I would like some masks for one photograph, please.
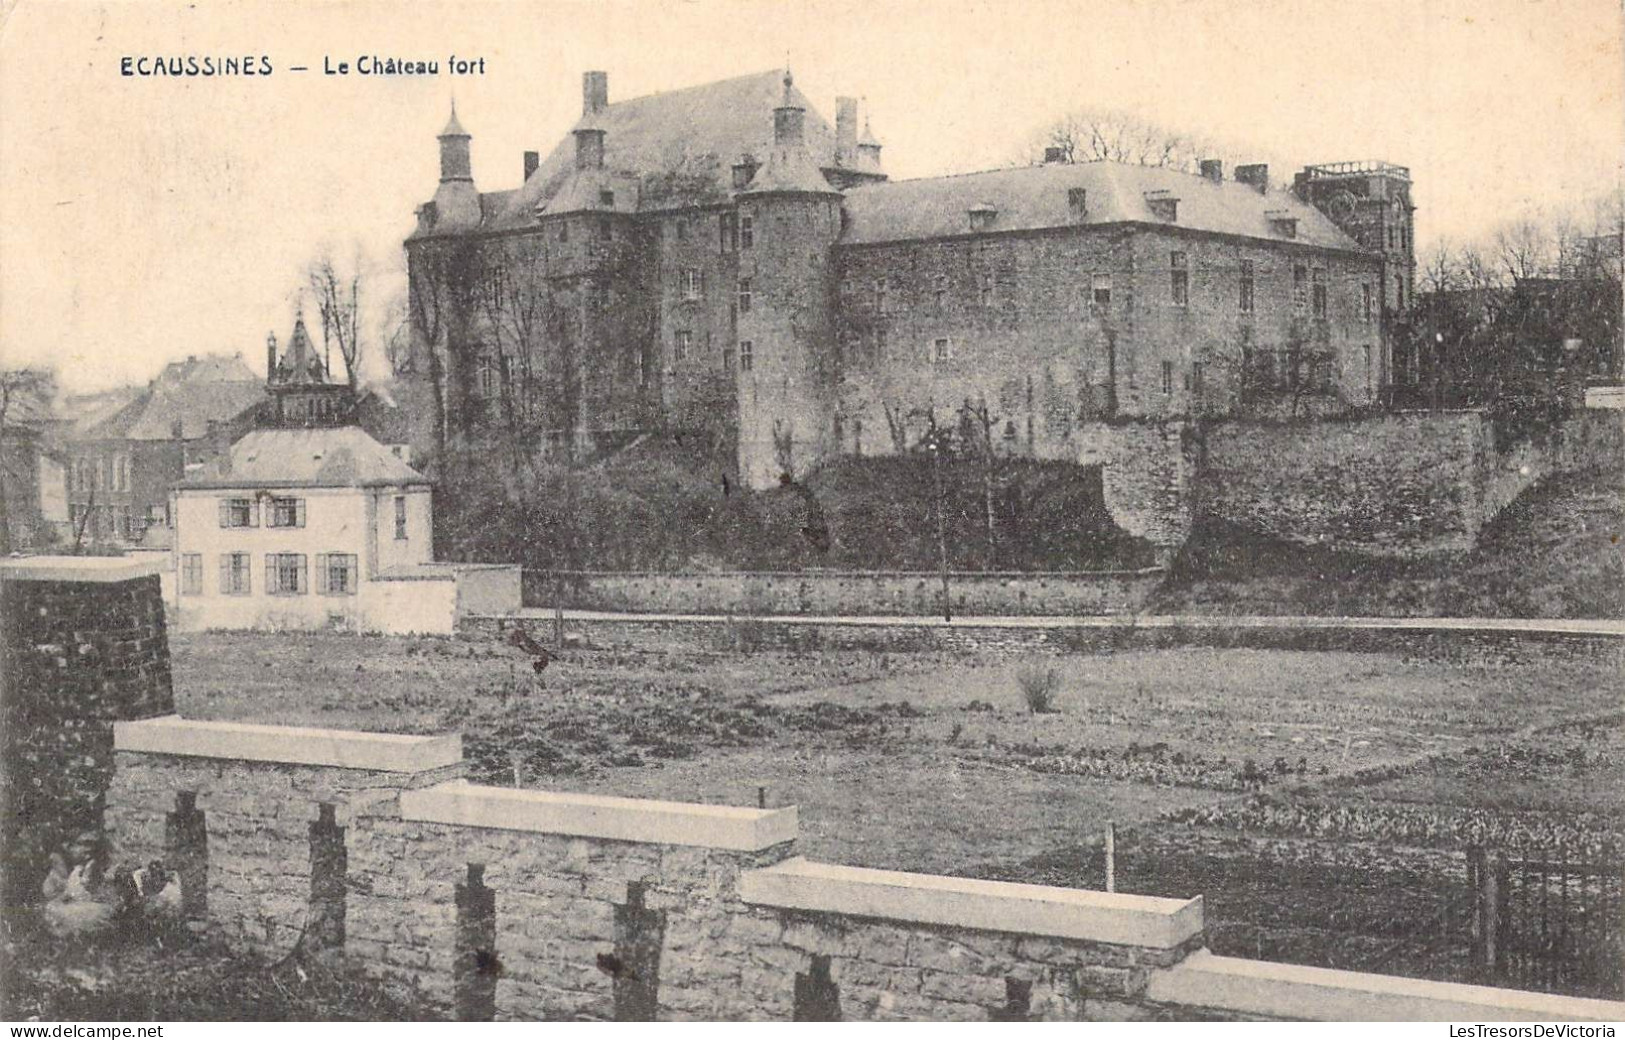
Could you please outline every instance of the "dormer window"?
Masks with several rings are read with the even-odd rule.
[[[1081,219],[1087,215],[1087,189],[1077,187],[1068,189],[1068,205],[1070,214],[1073,219]]]
[[[991,203],[980,203],[968,211],[971,232],[977,232],[989,230],[992,226],[997,216],[997,209]]]
[[[1286,210],[1277,210],[1266,213],[1272,233],[1288,238],[1297,238],[1298,219]]]
[[[1165,190],[1160,190],[1145,193],[1145,201],[1153,217],[1158,220],[1172,223],[1178,221],[1178,205],[1180,200],[1169,191]]]
[[[600,190],[599,199],[601,205],[608,208],[613,208],[615,204],[615,195],[613,190]]]

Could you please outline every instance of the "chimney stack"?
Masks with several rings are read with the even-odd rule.
[[[1054,146],[1047,146],[1044,151],[1044,164],[1056,164],[1065,162],[1065,151],[1062,147]]]
[[[267,382],[274,382],[276,378],[277,362],[277,341],[274,331],[267,334]]]
[[[534,174],[539,166],[539,152],[533,151],[525,151],[523,154],[523,180],[527,182]]]
[[[1215,159],[1202,159],[1200,163],[1201,176],[1215,183],[1223,183],[1223,164],[1221,160]]]
[[[1269,169],[1267,164],[1250,164],[1248,165],[1239,165],[1235,168],[1234,177],[1237,182],[1250,185],[1261,194],[1267,193],[1269,185]]]
[[[838,166],[846,167],[854,165],[857,157],[858,119],[858,102],[856,98],[839,96],[836,100],[836,128],[835,161]]]
[[[583,116],[596,115],[608,107],[608,88],[607,71],[588,71],[583,74]]]

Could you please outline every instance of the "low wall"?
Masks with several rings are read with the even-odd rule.
[[[35,901],[52,852],[81,860],[98,845],[102,831],[102,800],[113,771],[113,722],[165,714],[174,710],[166,625],[156,563],[109,557],[36,557],[0,562],[0,708],[4,733],[0,756],[0,800],[3,804],[3,828],[0,832],[0,896],[7,908]]]
[[[565,617],[566,635],[590,647],[622,646],[670,651],[865,650],[884,652],[947,652],[998,655],[1093,652],[1199,646],[1302,650],[1337,650],[1460,656],[1504,652],[1515,644],[1541,643],[1547,653],[1577,657],[1620,656],[1625,630],[1559,621],[1529,622],[1537,628],[1520,627],[1517,621],[1482,621],[1464,626],[1456,619],[1380,619],[1231,617],[1226,616],[1053,618],[909,618],[725,617],[694,615],[619,615],[572,612]],[[513,614],[464,618],[458,632],[466,638],[507,640],[511,628],[523,628],[541,639],[551,638],[552,611],[528,610]]]
[[[650,613],[858,616],[887,615],[927,616],[943,614],[942,576],[936,572],[526,572],[526,604],[551,607],[561,591],[565,608]],[[950,573],[949,598],[953,614],[965,616],[1095,615],[1133,613],[1145,603],[1163,578],[1163,570],[1154,568],[1139,571]]]
[[[1291,541],[1380,556],[1406,557],[1471,550],[1481,529],[1529,487],[1555,473],[1610,468],[1619,472],[1625,455],[1625,416],[1612,412],[1586,412],[1553,427],[1545,438],[1520,442],[1503,451],[1496,450],[1491,422],[1480,411],[1388,414],[1357,420],[1286,424],[1234,421],[1216,422],[1207,428],[1197,507],[1199,515]]]
[[[117,856],[140,861],[162,858],[181,875],[185,910],[202,930],[265,953],[336,948],[374,974],[399,978],[460,1019],[1048,1020],[1172,1018],[1294,1018],[1617,1019],[1625,1005],[1305,969],[1212,958],[1202,947],[1202,902],[861,869],[808,862],[795,855],[797,810],[737,808],[473,786],[459,779],[461,745],[456,737],[403,737],[185,721],[172,717],[117,725],[117,776],[109,792],[108,821]]]

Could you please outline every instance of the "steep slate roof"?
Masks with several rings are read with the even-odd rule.
[[[605,132],[605,169],[642,180],[641,206],[647,210],[726,201],[732,195],[732,167],[744,153],[765,161],[773,145],[773,109],[785,101],[782,68],[689,88],[612,103],[592,117]],[[485,228],[532,226],[536,204],[552,197],[575,166],[574,134],[566,134],[521,189],[511,193],[495,219],[487,219]],[[834,167],[834,130],[812,107],[798,88],[791,88],[793,102],[807,109],[803,137],[815,163],[823,167]]]
[[[247,365],[240,354],[232,356],[210,354],[201,356],[191,356],[182,361],[175,361],[167,364],[158,377],[160,383],[201,382],[242,382],[255,381],[258,377]]]
[[[997,211],[988,229],[995,232],[1136,221],[1194,230],[1354,251],[1364,250],[1316,209],[1283,189],[1260,193],[1252,186],[1228,180],[1219,183],[1174,169],[1101,161],[1004,169],[971,174],[860,185],[847,190],[844,207],[848,222],[839,242],[856,244],[936,238],[970,233],[968,211],[988,203]],[[1145,198],[1147,192],[1166,192],[1179,199],[1176,222],[1158,220]],[[1297,237],[1290,239],[1273,229],[1268,214],[1278,211],[1297,219]],[[1080,220],[1070,211],[1069,192],[1073,187],[1086,190],[1086,212]]]
[[[211,488],[353,487],[427,485],[428,479],[358,427],[256,430],[245,435],[232,446],[226,459],[218,459],[178,485],[182,489]]]

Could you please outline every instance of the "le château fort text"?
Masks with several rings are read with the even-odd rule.
[[[122,76],[157,77],[234,77],[271,76],[278,69],[269,55],[187,55],[126,55],[121,58],[120,71]],[[324,54],[320,71],[326,75],[397,76],[436,76],[444,69],[452,75],[483,75],[486,70],[484,57],[463,58],[449,54],[444,61],[365,54],[345,61]],[[305,65],[286,65],[286,70],[294,72],[314,71]]]

